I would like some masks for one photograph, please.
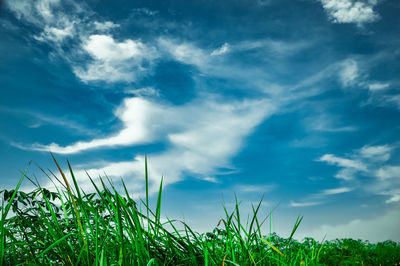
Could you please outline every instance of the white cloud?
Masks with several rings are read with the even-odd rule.
[[[173,106],[158,104],[142,98],[135,97],[126,99],[121,107],[116,111],[116,115],[122,122],[124,126],[122,130],[109,137],[96,139],[86,142],[78,142],[68,146],[62,147],[57,144],[43,145],[35,145],[32,149],[45,151],[50,150],[54,153],[61,153],[68,154],[101,147],[130,146],[141,143],[153,141],[168,141],[170,148],[165,151],[149,155],[149,166],[152,174],[157,181],[164,173],[166,184],[175,182],[183,177],[183,173],[192,173],[205,180],[214,174],[217,168],[224,167],[230,167],[230,159],[241,149],[245,137],[249,135],[259,123],[275,112],[275,106],[269,100],[248,100],[225,103],[216,98],[203,99],[181,106]],[[141,180],[144,163],[142,157],[138,156],[132,161],[104,163],[102,167],[89,169],[89,173],[94,177],[105,172],[109,175],[118,176],[129,176],[132,180],[132,184],[136,184],[136,180]],[[86,178],[82,171],[82,181]]]
[[[199,48],[192,43],[184,42],[179,42],[176,40],[164,38],[159,38],[157,43],[160,49],[165,51],[174,57],[174,59],[183,63],[188,64],[194,65],[200,68],[200,69],[204,68],[209,61],[209,56],[204,50]]]
[[[119,24],[116,24],[110,21],[101,22],[95,21],[94,24],[95,29],[101,31],[106,31],[111,29],[116,28],[120,26]]]
[[[324,155],[317,160],[326,162],[330,164],[337,165],[341,167],[350,168],[352,168],[359,171],[366,171],[367,169],[364,163],[360,161],[356,160],[354,160],[338,157],[332,154],[326,154]]]
[[[83,45],[83,49],[89,53],[92,57],[99,60],[110,61],[118,61],[123,60],[130,59],[141,56],[146,48],[140,41],[134,41],[129,39],[119,43],[114,40],[111,36],[105,35],[91,35],[86,43]]]
[[[335,178],[340,179],[342,179],[348,181],[353,180],[355,177],[355,175],[357,172],[358,171],[352,168],[345,168],[338,171],[338,172],[335,176]]]
[[[335,164],[341,168],[335,176],[335,177],[343,180],[342,183],[350,186],[348,188],[363,190],[368,195],[379,195],[387,198],[386,203],[394,203],[400,200],[400,166],[398,165],[387,164],[394,149],[398,145],[386,145],[365,146],[355,151],[347,157],[353,158],[351,159],[337,157],[331,154],[326,154],[317,160],[320,161],[324,161],[330,164]],[[357,175],[362,174],[362,179]]]
[[[341,82],[344,87],[349,86],[353,84],[358,76],[358,66],[356,61],[352,59],[347,59],[340,64],[341,69],[339,73],[339,77]]]
[[[388,145],[381,145],[379,146],[365,146],[360,150],[360,154],[364,157],[374,159],[372,160],[386,161],[390,158],[390,154],[392,150],[392,147]]]
[[[67,25],[63,28],[52,27],[50,26],[45,26],[44,30],[43,31],[39,36],[35,36],[35,39],[45,42],[46,41],[52,41],[56,43],[61,43],[65,38],[73,36],[74,32],[74,27],[72,23],[69,23],[69,25]]]
[[[387,165],[378,169],[376,172],[376,176],[381,179],[388,179],[395,178],[400,179],[400,166],[391,166]]]
[[[268,193],[275,189],[276,186],[274,185],[237,185],[239,186],[235,186],[232,190],[236,191],[234,192],[245,193]]]
[[[7,6],[15,15],[18,19],[32,24],[41,30],[41,33],[33,36],[36,40],[44,42],[52,42],[59,46],[67,37],[72,37],[75,33],[75,25],[81,21],[74,15],[67,15],[63,12],[61,7],[62,5],[61,1],[57,0],[33,0],[31,1],[9,1]]]
[[[312,130],[326,132],[334,133],[341,132],[350,132],[355,131],[358,129],[356,127],[352,126],[340,126],[338,121],[339,119],[334,116],[322,113],[315,115],[313,115],[305,119],[305,121],[306,127],[310,128]]]
[[[324,190],[320,193],[323,195],[332,195],[344,193],[352,191],[353,189],[349,187],[338,187],[340,188],[328,189]]]
[[[400,202],[400,192],[399,192],[396,194],[392,195],[390,199],[386,200],[386,203],[391,203]]]
[[[155,117],[162,117],[168,114],[168,108],[161,108],[155,104],[138,97],[126,99],[120,107],[116,110],[115,114],[118,118],[124,124],[124,128],[116,134],[105,138],[100,138],[85,142],[80,141],[68,146],[62,147],[55,143],[48,145],[44,145],[36,144],[32,146],[32,150],[45,151],[50,151],[54,153],[67,154],[75,153],[90,149],[105,147],[123,146],[146,143],[154,139],[156,130],[152,124]]]
[[[224,43],[220,48],[216,49],[211,52],[211,56],[216,56],[224,54],[228,52],[230,48],[229,44],[228,43]]]
[[[127,93],[137,96],[158,96],[160,95],[159,91],[155,89],[152,87],[145,87],[143,88],[135,89],[124,91]]]
[[[399,108],[400,110],[400,94],[394,95],[386,95],[381,99],[385,102],[387,102],[387,103],[396,105],[398,109]]]
[[[86,42],[83,43],[82,47],[94,60],[86,65],[86,69],[76,66],[74,69],[75,74],[84,82],[96,81],[115,82],[121,81],[126,82],[130,82],[134,81],[147,70],[143,63],[149,63],[158,56],[155,49],[144,45],[142,42],[129,39],[119,42],[115,41],[110,35],[91,35]]]
[[[95,14],[85,3],[77,3],[73,1],[62,2],[58,0],[33,0],[31,1],[12,1],[8,7],[15,15],[18,18],[25,22],[33,24],[36,28],[40,30],[40,33],[33,36],[36,40],[52,44],[56,55],[60,56],[69,63],[72,67],[74,74],[85,83],[94,81],[117,82],[131,82],[136,81],[138,77],[144,76],[152,65],[152,60],[158,56],[155,48],[147,46],[139,40],[135,40],[127,39],[120,42],[116,40],[109,34],[93,34],[107,32],[120,26],[110,21],[96,21]],[[67,49],[63,47],[64,41],[69,38],[75,40]],[[89,57],[91,60],[84,62]],[[82,45],[75,45],[78,43]]]
[[[372,83],[368,84],[368,86],[369,90],[374,92],[379,91],[385,90],[385,89],[389,87],[389,84],[387,83]]]
[[[320,0],[331,21],[335,23],[355,23],[359,26],[364,25],[362,24],[376,21],[380,16],[374,12],[374,8],[377,4],[378,0],[368,0],[364,1],[358,0]]]
[[[324,202],[318,201],[302,202],[295,202],[291,201],[289,205],[291,207],[309,207],[319,205],[323,203]]]
[[[7,8],[15,14],[18,19],[24,19],[31,23],[39,24],[41,19],[45,21],[49,21],[54,19],[53,8],[60,4],[60,0],[33,0],[29,1],[6,1]]]
[[[207,176],[207,177],[202,178],[202,180],[213,183],[220,183],[220,181],[214,177]]]

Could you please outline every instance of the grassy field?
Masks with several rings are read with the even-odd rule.
[[[102,179],[100,187],[88,176],[96,192],[87,194],[79,188],[69,163],[69,173],[72,177],[73,183],[69,184],[65,175],[53,157],[62,179],[51,173],[49,177],[58,187],[54,192],[41,187],[24,173],[15,189],[10,191],[5,190],[1,191],[3,197],[1,214],[0,235],[0,265],[400,265],[400,244],[392,241],[373,244],[359,240],[341,239],[320,243],[311,238],[305,238],[301,243],[292,238],[302,219],[300,216],[295,222],[290,237],[285,239],[273,234],[267,236],[261,235],[261,227],[268,219],[258,220],[261,203],[253,207],[251,215],[244,222],[240,213],[238,202],[233,210],[228,210],[224,207],[226,216],[221,218],[217,227],[211,232],[203,234],[196,233],[186,224],[180,221],[172,220],[161,223],[162,181],[160,185],[155,210],[151,210],[149,206],[147,162],[145,168],[146,199],[138,202],[131,198],[122,180],[124,195],[119,194],[110,180],[106,177]],[[19,191],[20,185],[25,177],[38,187],[29,193]],[[13,215],[7,215],[11,210]]]

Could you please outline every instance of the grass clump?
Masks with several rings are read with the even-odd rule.
[[[18,190],[26,173],[24,173],[14,191],[1,190],[3,196],[0,226],[0,265],[146,265],[380,265],[400,265],[400,245],[392,241],[374,244],[359,240],[345,239],[320,243],[311,238],[307,238],[302,242],[294,241],[293,236],[303,217],[298,218],[289,237],[285,239],[273,233],[268,237],[261,235],[261,227],[268,217],[260,222],[258,215],[262,201],[256,206],[252,206],[252,214],[244,224],[241,218],[238,201],[231,213],[224,207],[225,217],[219,220],[217,227],[211,232],[203,234],[195,233],[185,222],[173,220],[161,221],[162,181],[160,185],[155,212],[149,208],[147,161],[145,167],[146,199],[139,204],[130,197],[123,180],[124,195],[118,192],[111,181],[106,177],[108,185],[100,177],[100,186],[96,185],[92,178],[87,175],[97,193],[85,193],[79,186],[69,163],[69,173],[74,184],[70,184],[54,157],[53,158],[64,181],[60,181],[53,173],[51,179],[59,183],[55,191],[50,191],[31,180],[38,187],[29,194]],[[11,209],[13,214],[8,215]]]

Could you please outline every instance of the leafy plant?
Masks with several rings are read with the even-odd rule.
[[[49,179],[59,184],[54,192],[50,191],[29,179],[36,185],[36,189],[27,193],[18,190],[24,178],[28,178],[25,171],[15,189],[0,191],[3,197],[0,227],[0,265],[357,265],[400,265],[400,245],[392,241],[374,244],[359,240],[345,239],[319,243],[311,238],[305,238],[303,242],[295,241],[293,237],[302,220],[302,216],[296,220],[290,236],[286,239],[272,233],[267,237],[262,235],[261,228],[269,217],[261,221],[258,218],[262,200],[256,206],[252,206],[252,213],[244,224],[242,220],[237,199],[233,212],[229,212],[224,206],[225,214],[213,231],[202,234],[196,233],[184,222],[173,220],[161,221],[162,184],[161,180],[155,211],[151,210],[149,203],[147,159],[145,161],[145,175],[146,199],[137,202],[131,198],[123,181],[124,195],[119,193],[108,177],[100,178],[100,186],[96,185],[92,178],[88,176],[96,193],[86,193],[79,187],[71,166],[67,161],[69,172],[73,182],[72,187],[55,158],[53,158],[63,180],[61,182],[54,173]]]

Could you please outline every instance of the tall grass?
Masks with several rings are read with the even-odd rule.
[[[212,232],[201,234],[194,232],[185,222],[173,220],[161,221],[162,185],[161,181],[154,212],[149,206],[147,159],[145,162],[145,176],[146,198],[137,202],[131,198],[123,181],[124,194],[120,194],[108,177],[100,178],[100,185],[96,185],[92,178],[88,176],[96,193],[86,193],[79,187],[69,161],[68,166],[73,185],[68,180],[55,158],[53,158],[62,178],[62,182],[55,174],[47,175],[56,186],[56,191],[50,191],[28,177],[25,171],[15,189],[10,191],[2,190],[3,196],[0,229],[0,265],[228,265],[354,265],[400,265],[400,245],[392,240],[374,245],[360,240],[347,239],[321,243],[307,237],[302,243],[292,239],[302,220],[302,216],[297,219],[290,235],[286,240],[273,233],[268,237],[262,235],[261,228],[268,218],[262,220],[258,219],[262,201],[252,208],[251,216],[244,222],[241,217],[237,200],[234,208],[231,212],[224,207],[225,215]],[[18,191],[25,176],[37,187],[29,193]],[[14,213],[8,218],[10,210]]]

